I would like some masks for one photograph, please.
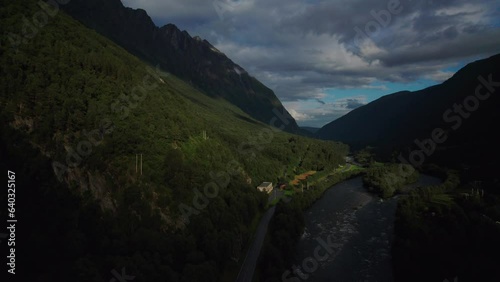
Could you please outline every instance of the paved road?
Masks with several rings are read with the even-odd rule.
[[[267,231],[268,225],[274,214],[276,206],[274,206],[265,213],[260,222],[255,235],[254,240],[248,251],[237,278],[235,282],[251,282],[253,278],[254,270],[255,272],[256,265]],[[284,192],[275,190],[279,188],[276,188],[270,196],[268,200],[269,203],[275,199],[283,196]],[[349,170],[352,164],[347,164],[345,170]]]
[[[347,163],[345,168],[340,171],[343,172],[350,170],[351,166],[351,164],[349,163]]]
[[[280,198],[284,195],[284,191],[280,190],[279,188],[275,187],[270,195],[268,199],[268,204],[272,203],[275,199]]]
[[[257,262],[267,231],[269,223],[273,216],[275,211],[275,205],[265,213],[260,222],[255,235],[254,240],[248,251],[244,261],[237,278],[235,282],[251,282],[253,277]]]

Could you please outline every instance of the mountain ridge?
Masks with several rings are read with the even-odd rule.
[[[24,222],[18,227],[19,241],[23,242],[16,251],[18,266],[29,264],[31,271],[18,271],[19,281],[110,281],[110,270],[125,269],[139,281],[234,281],[236,268],[252,238],[252,225],[268,204],[267,194],[257,191],[256,186],[263,181],[290,182],[296,174],[313,170],[332,171],[344,162],[349,147],[342,144],[311,139],[287,133],[260,122],[226,100],[211,98],[176,76],[155,69],[114,42],[92,30],[65,13],[61,12],[26,44],[19,45],[19,52],[10,52],[9,39],[5,36],[0,37],[0,121],[0,168],[16,172],[16,198],[20,204],[17,215]],[[40,12],[36,0],[8,2],[0,7],[0,17],[5,34],[16,33],[25,15]],[[0,200],[7,202],[7,193],[1,193]],[[62,175],[54,168],[66,167]],[[7,210],[1,210],[0,217],[7,216]],[[137,166],[140,155],[140,171]]]
[[[103,2],[95,0],[86,1],[80,0],[73,0],[62,8],[69,14],[82,23],[114,41],[133,54],[154,65],[158,64],[163,69],[190,83],[207,95],[225,99],[259,121],[269,124],[277,111],[285,115],[290,122],[284,126],[285,131],[293,133],[301,133],[298,125],[276,96],[273,91],[251,76],[242,67],[235,63],[206,40],[199,37],[192,37],[186,30],[182,31],[173,24],[168,24],[161,27],[156,26],[145,10],[125,7],[120,0],[112,0]]]
[[[473,165],[479,161],[483,161],[479,147],[488,148],[492,154],[499,155],[499,151],[494,144],[499,139],[493,134],[489,125],[500,121],[500,117],[495,108],[499,105],[498,97],[490,84],[494,84],[499,80],[497,67],[500,63],[500,53],[490,57],[470,63],[455,73],[452,77],[440,84],[417,91],[401,91],[384,96],[368,104],[354,110],[342,117],[322,127],[315,136],[322,139],[336,140],[347,143],[353,148],[358,150],[367,146],[376,147],[378,152],[387,157],[396,152],[404,152],[408,153],[418,148],[416,141],[426,140],[431,138],[433,130],[442,128],[448,137],[447,141],[436,148],[429,160],[455,165]],[[484,96],[488,89],[491,95],[488,99],[484,101],[476,97],[478,87]],[[474,105],[478,101],[477,108],[469,113],[460,114],[460,108],[466,109]],[[473,103],[468,106],[464,103]],[[482,122],[488,119],[488,123]]]

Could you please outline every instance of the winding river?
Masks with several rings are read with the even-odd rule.
[[[335,282],[388,282],[393,281],[392,273],[391,252],[390,252],[393,239],[394,220],[398,196],[388,200],[382,200],[374,195],[367,192],[363,186],[361,176],[338,184],[329,189],[305,214],[306,227],[296,251],[294,272],[287,281]],[[417,182],[411,187],[433,185],[441,183],[440,179],[422,174]]]

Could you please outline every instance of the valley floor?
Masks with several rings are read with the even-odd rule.
[[[383,201],[364,189],[361,176],[338,184],[329,189],[305,214],[306,226],[305,231],[297,247],[297,254],[293,264],[298,266],[303,276],[291,274],[288,281],[294,276],[303,280],[319,282],[328,281],[366,281],[371,282],[382,281],[386,282],[393,281],[392,272],[391,249],[393,238],[394,222],[398,197]],[[318,263],[318,267],[314,268],[314,262],[308,261],[314,257],[316,248],[321,245],[320,241],[331,245],[332,251],[326,260]],[[440,184],[440,179],[425,175],[421,175],[417,185],[422,186]]]

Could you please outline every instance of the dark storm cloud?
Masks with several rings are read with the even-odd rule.
[[[319,99],[316,99],[316,101],[322,105],[323,105],[327,104],[323,101]]]
[[[234,61],[275,91],[280,99],[293,107],[293,101],[311,100],[325,108],[330,105],[321,103],[327,95],[325,90],[332,88],[370,88],[374,84],[411,82],[423,79],[434,79],[439,83],[453,74],[443,71],[456,64],[500,53],[500,2],[491,0],[476,1],[452,0],[403,0],[398,3],[393,0],[376,1],[366,0],[309,1],[297,0],[217,0],[213,1],[199,0],[124,0],[124,5],[144,8],[158,24],[174,23],[191,34],[205,38]],[[304,118],[313,118],[317,113],[304,113]],[[390,13],[388,7],[396,9],[399,13]],[[363,31],[366,36],[360,36],[358,30]]]

